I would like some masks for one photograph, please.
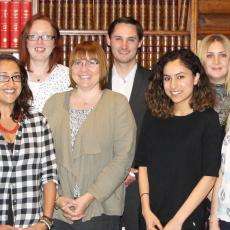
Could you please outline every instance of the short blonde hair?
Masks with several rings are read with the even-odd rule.
[[[70,56],[70,60],[69,64],[70,70],[70,75],[71,87],[76,87],[76,82],[73,80],[72,75],[72,68],[71,68],[76,60],[79,59],[94,58],[98,60],[99,62],[99,66],[100,72],[99,81],[100,89],[102,90],[106,88],[108,80],[108,69],[106,60],[106,56],[103,49],[102,48],[97,42],[91,41],[85,41],[76,45]]]
[[[203,39],[200,44],[198,48],[198,53],[197,53],[203,65],[204,65],[205,59],[206,61],[206,56],[208,49],[213,42],[217,41],[221,43],[226,51],[229,58],[230,58],[230,40],[225,36],[221,34],[212,34],[203,38]],[[228,73],[225,79],[225,86],[228,94],[230,94],[230,66],[228,72]]]

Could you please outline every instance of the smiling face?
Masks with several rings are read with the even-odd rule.
[[[49,57],[53,50],[55,41],[54,39],[50,40],[42,40],[41,37],[37,40],[31,40],[27,39],[27,48],[30,55],[31,60],[39,61],[40,60],[44,61],[45,60],[49,60]],[[44,20],[35,20],[33,24],[29,31],[29,35],[54,35],[54,33],[50,23]]]
[[[99,66],[100,64],[98,60],[99,59],[86,57],[84,58],[79,58],[74,61],[72,66],[71,69],[71,76],[73,80],[76,84],[79,89],[83,90],[100,89],[99,82],[100,70]]]
[[[110,47],[111,45],[111,49],[114,59],[114,61],[118,63],[135,63],[136,61],[136,57],[137,49],[141,46],[142,42],[143,41],[139,41],[138,35],[137,33],[136,26],[135,25],[123,23],[118,23],[115,27],[110,37],[107,37],[107,42]]]
[[[174,104],[174,109],[176,108],[175,107],[180,110],[186,111],[191,109],[190,105],[190,101],[192,97],[193,93],[193,89],[195,85],[197,85],[199,80],[199,76],[198,75],[194,76],[191,70],[186,67],[185,66],[179,59],[176,59],[176,60],[168,62],[165,66],[163,70],[164,77],[163,80],[163,84],[166,95],[171,99]]]
[[[13,106],[16,100],[20,94],[22,89],[21,84],[21,82],[16,82],[12,80],[12,78],[10,78],[10,80],[7,82],[0,82],[0,106]],[[15,62],[7,60],[4,60],[0,61],[0,75],[3,76],[16,76],[20,75],[20,70],[18,66]]]
[[[224,83],[229,70],[230,58],[229,54],[227,52],[224,47],[222,43],[218,41],[213,41],[208,48],[204,61],[204,67],[207,74],[210,80],[213,84],[220,84]]]

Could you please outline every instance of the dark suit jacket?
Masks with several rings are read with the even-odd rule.
[[[145,94],[149,81],[149,79],[151,75],[151,71],[146,69],[145,69],[139,65],[138,65],[134,80],[130,98],[129,102],[137,125],[137,144],[140,133],[142,124],[143,117],[145,113],[146,109]],[[112,90],[112,69],[110,69],[108,77],[108,88]],[[135,166],[134,164],[133,167]]]

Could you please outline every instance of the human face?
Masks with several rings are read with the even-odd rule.
[[[73,64],[72,67],[72,78],[75,82],[78,88],[82,90],[100,89],[99,84],[99,77],[100,73],[99,62],[96,58],[87,58],[83,59],[76,59]]]
[[[12,108],[14,104],[16,99],[17,99],[21,92],[21,82],[17,82],[12,80],[12,78],[9,78],[11,79],[7,82],[1,83],[0,81],[0,107],[7,106],[12,106]],[[15,62],[7,60],[3,60],[1,61],[0,62],[0,75],[10,76],[12,77],[13,76],[20,75],[20,70],[18,66]]]
[[[136,57],[137,49],[141,46],[142,42],[141,40],[140,42],[138,36],[137,31],[135,25],[122,23],[120,23],[115,26],[113,33],[112,32],[111,37],[107,36],[107,42],[108,44],[111,48],[112,53],[114,57],[114,61],[118,63],[122,63],[127,64],[132,63],[136,63]]]
[[[218,41],[214,41],[209,47],[205,56],[204,65],[205,70],[209,78],[211,83],[216,84],[220,84],[224,83],[229,70],[230,59],[229,55],[225,49],[222,43]]]
[[[38,61],[45,61],[49,60],[49,57],[53,50],[55,41],[54,39],[48,40],[44,40],[40,37],[39,36],[38,40],[29,40],[31,39],[27,38],[27,48],[30,55],[31,60]],[[48,22],[44,20],[35,20],[33,24],[31,28],[30,27],[29,35],[49,35],[54,36],[53,30],[49,22]]]
[[[164,77],[163,78],[163,84],[166,95],[171,99],[174,104],[174,109],[178,109],[186,112],[186,110],[190,111],[191,109],[190,105],[189,104],[193,94],[193,90],[194,86],[198,84],[199,79],[199,75],[194,76],[191,70],[186,67],[185,66],[179,59],[176,59],[176,60],[168,62],[165,66],[163,70]]]

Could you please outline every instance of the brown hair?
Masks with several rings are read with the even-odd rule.
[[[34,22],[38,20],[42,20],[48,22],[51,26],[53,30],[53,33],[55,37],[54,43],[54,47],[51,54],[50,53],[49,62],[49,68],[48,73],[52,70],[53,66],[60,62],[61,54],[62,50],[61,49],[61,38],[59,30],[57,26],[46,16],[40,14],[36,14],[28,21],[23,29],[22,33],[20,34],[19,45],[19,50],[20,58],[23,63],[27,68],[30,72],[31,71],[30,66],[30,56],[28,52],[27,45],[27,36]]]
[[[212,34],[205,37],[204,37],[199,46],[198,51],[197,53],[203,65],[206,60],[206,56],[208,49],[213,42],[217,41],[221,43],[226,51],[229,58],[230,58],[230,40],[225,36],[221,34]],[[225,87],[228,93],[230,93],[230,68],[228,72],[228,73],[225,79]]]
[[[201,111],[207,108],[213,107],[215,103],[215,97],[208,78],[202,65],[199,59],[192,51],[186,49],[182,49],[169,52],[162,56],[152,70],[153,74],[152,79],[147,90],[146,95],[147,104],[152,114],[153,115],[158,117],[165,118],[173,116],[173,108],[174,104],[170,98],[166,95],[163,84],[163,76],[164,78],[163,70],[167,63],[175,60],[179,60],[185,67],[192,71],[192,75],[200,74],[198,85],[194,86],[193,93],[190,103],[191,108],[195,111]]]
[[[103,49],[102,48],[97,42],[91,41],[84,41],[83,43],[77,44],[71,54],[70,59],[70,63],[69,65],[70,69],[76,60],[78,59],[93,58],[98,59],[99,63],[99,67],[100,71],[99,81],[100,89],[102,90],[106,88],[108,79],[107,74],[108,76],[108,69],[106,60],[106,56]],[[71,87],[76,87],[76,82],[73,80],[72,75],[72,71],[71,69],[70,74]]]
[[[138,36],[139,41],[141,41],[143,39],[144,33],[142,26],[139,22],[139,21],[136,20],[132,17],[122,17],[115,19],[110,25],[108,29],[108,34],[111,39],[111,36],[115,29],[116,25],[123,23],[125,24],[132,25],[136,27],[136,31]]]
[[[14,121],[17,121],[26,117],[30,117],[30,104],[33,98],[32,93],[28,85],[28,81],[27,83],[28,77],[27,72],[22,62],[14,57],[14,56],[7,54],[0,54],[0,62],[3,61],[7,61],[16,63],[19,68],[21,77],[21,92],[17,99],[15,101],[13,110],[11,116]]]

